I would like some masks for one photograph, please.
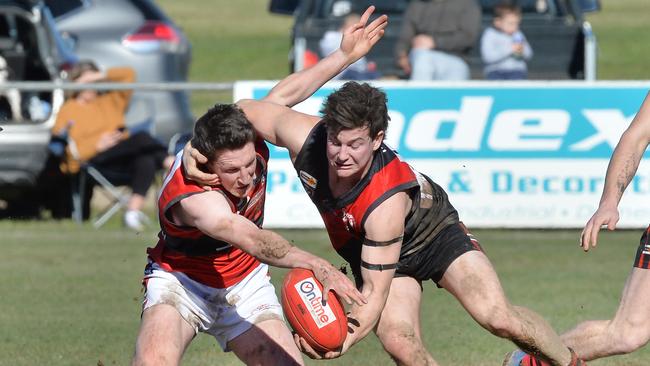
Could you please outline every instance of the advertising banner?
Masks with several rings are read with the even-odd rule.
[[[432,178],[447,191],[462,220],[472,228],[575,228],[583,226],[596,208],[602,191],[608,161],[621,135],[632,120],[650,86],[648,82],[538,82],[504,83],[475,82],[454,84],[393,82],[374,82],[387,94],[390,119],[386,143],[397,151],[404,160]],[[285,149],[271,147],[268,193],[265,218],[267,227],[307,228],[323,226],[319,215],[304,192]],[[650,221],[650,162],[643,161],[621,201],[619,227],[646,227]],[[238,82],[235,86],[235,99],[247,98],[262,99],[273,86],[275,82]],[[312,114],[318,114],[324,99],[342,83],[330,83],[293,109]]]

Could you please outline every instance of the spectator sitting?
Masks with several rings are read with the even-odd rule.
[[[479,35],[481,23],[481,11],[476,0],[432,0],[428,1],[411,1],[406,9],[402,27],[395,49],[396,62],[405,73],[410,75],[410,80],[468,80],[470,74],[469,67],[463,58],[475,44]]]
[[[124,116],[132,94],[132,90],[116,90],[100,94],[94,90],[84,90],[72,94],[62,106],[58,114],[52,133],[58,136],[66,134],[74,143],[68,145],[62,168],[63,172],[74,174],[79,172],[81,162],[90,162],[100,171],[124,172],[131,175],[130,187],[132,191],[124,218],[124,222],[126,226],[137,231],[143,230],[148,219],[142,212],[145,196],[155,177],[157,170],[171,164],[172,158],[167,156],[166,147],[146,132],[139,132],[132,134],[125,130]],[[129,67],[111,68],[104,72],[100,71],[95,64],[89,61],[84,61],[74,66],[70,73],[70,80],[80,83],[96,82],[101,80],[113,82],[134,82],[136,73]],[[83,209],[86,214],[89,209]]]
[[[494,14],[493,25],[485,30],[481,38],[481,56],[484,63],[484,72],[486,79],[493,80],[516,80],[527,79],[527,66],[526,62],[532,58],[533,52],[523,33],[519,30],[519,25],[521,21],[521,11],[517,6],[508,4],[499,4],[494,9]]]
[[[346,16],[341,27],[337,30],[330,30],[325,33],[319,42],[320,54],[324,57],[330,54],[338,49],[342,39],[344,30],[360,21],[360,15],[352,13]],[[377,71],[375,63],[367,60],[365,56],[348,67],[341,73],[334,77],[335,80],[370,80],[380,78],[380,73]]]

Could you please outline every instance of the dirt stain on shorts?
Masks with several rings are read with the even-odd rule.
[[[184,319],[196,330],[200,329],[200,319],[194,314],[190,311],[186,311],[182,305],[182,300],[177,294],[178,286],[172,285],[168,285],[166,291],[166,292],[161,295],[159,300],[156,304],[164,304],[169,305],[175,308],[181,316]]]
[[[275,313],[270,312],[266,312],[261,314],[255,319],[254,324],[258,324],[264,321],[269,320],[278,320],[283,321],[282,317]]]

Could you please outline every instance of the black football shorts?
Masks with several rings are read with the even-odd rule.
[[[459,222],[446,227],[433,239],[431,243],[412,255],[400,261],[395,277],[401,277],[405,276],[412,277],[419,281],[425,281],[430,279],[437,283],[442,277],[451,263],[464,253],[475,250],[482,251],[480,244],[468,230],[462,222]]]

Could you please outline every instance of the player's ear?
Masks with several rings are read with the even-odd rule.
[[[373,147],[373,151],[378,149],[380,146],[384,138],[385,133],[383,132],[385,131],[380,131],[375,137],[372,141]]]

